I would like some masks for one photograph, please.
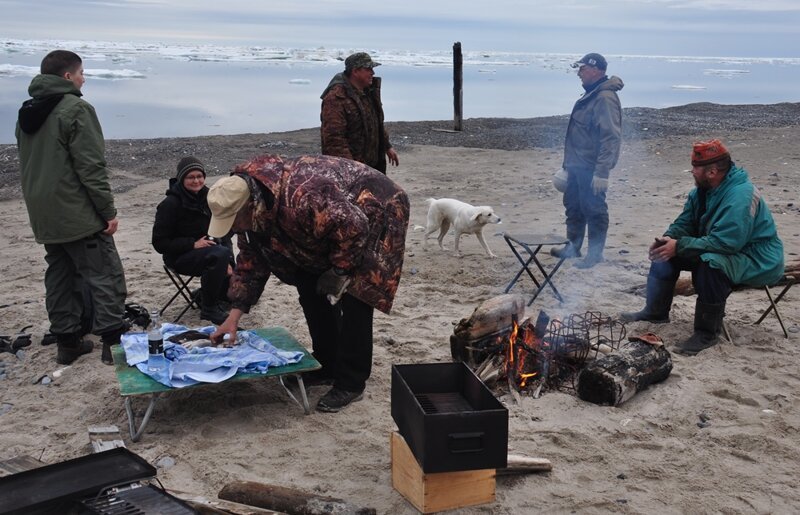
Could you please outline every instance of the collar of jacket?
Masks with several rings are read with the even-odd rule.
[[[211,214],[206,199],[208,191],[208,187],[204,186],[198,193],[193,193],[187,190],[175,177],[169,179],[169,187],[166,194],[176,196],[180,201],[183,208],[200,212],[210,216]]]

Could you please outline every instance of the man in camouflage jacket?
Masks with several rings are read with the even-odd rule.
[[[211,337],[217,340],[228,333],[233,343],[239,320],[258,301],[271,274],[296,287],[312,340],[313,355],[324,366],[318,373],[304,376],[306,384],[333,383],[333,387],[319,402],[317,410],[335,412],[361,397],[371,371],[373,309],[390,312],[401,274],[410,207],[406,193],[390,179],[365,165],[351,160],[325,156],[303,156],[286,160],[274,155],[265,155],[236,167],[232,176],[218,181],[209,191],[208,202],[212,212],[209,236],[223,237],[231,230],[237,234],[239,253],[228,293],[232,308],[229,317]]]
[[[323,154],[346,158],[361,162],[384,173],[387,168],[386,156],[395,167],[399,164],[399,159],[389,140],[388,134],[384,127],[384,117],[380,95],[380,77],[374,77],[374,67],[379,66],[367,53],[359,52],[348,57],[345,61],[345,71],[334,76],[321,96],[322,100],[321,119],[321,146]]]

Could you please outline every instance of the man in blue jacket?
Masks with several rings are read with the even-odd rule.
[[[649,257],[652,263],[648,274],[646,305],[642,311],[621,314],[620,318],[626,322],[642,320],[658,323],[668,322],[675,285],[681,270],[691,270],[694,287],[698,295],[695,312],[693,336],[677,345],[676,352],[691,356],[716,344],[722,327],[726,300],[734,285],[762,286],[777,283],[784,271],[783,244],[779,238],[773,218],[760,192],[750,181],[746,171],[732,162],[729,152],[719,140],[694,143],[692,155],[692,172],[697,187],[689,193],[683,210],[662,236],[650,246]]]

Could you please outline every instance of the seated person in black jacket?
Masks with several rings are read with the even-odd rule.
[[[233,256],[230,237],[220,240],[210,239],[207,235],[211,214],[207,201],[208,188],[205,184],[206,175],[204,165],[196,157],[184,157],[178,164],[176,177],[170,179],[165,199],[158,205],[152,235],[152,245],[162,255],[166,265],[180,274],[201,276],[201,318],[220,325],[228,315],[219,302],[227,303],[228,279],[232,272]]]

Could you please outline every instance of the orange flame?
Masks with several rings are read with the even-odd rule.
[[[506,363],[506,373],[509,377],[516,376],[516,381],[519,388],[524,388],[530,378],[537,376],[539,372],[525,372],[527,363],[531,355],[525,347],[517,344],[517,339],[520,335],[524,344],[529,348],[537,348],[540,344],[531,325],[527,324],[521,326],[513,319],[511,332],[508,337],[508,351]]]

